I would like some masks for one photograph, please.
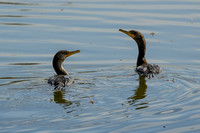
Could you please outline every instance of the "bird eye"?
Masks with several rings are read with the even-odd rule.
[[[69,53],[67,51],[63,51],[62,55],[63,54],[65,55]]]

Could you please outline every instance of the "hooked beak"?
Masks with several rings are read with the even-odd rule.
[[[134,39],[135,37],[136,36],[132,34],[128,31],[122,30],[124,29],[120,29],[118,30],[126,34]]]
[[[72,55],[80,52],[80,50],[75,50],[77,51],[69,51],[67,55],[65,56],[68,57]]]

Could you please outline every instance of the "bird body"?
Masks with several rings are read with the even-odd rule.
[[[147,77],[154,77],[154,75],[159,74],[161,71],[161,69],[158,65],[154,64],[144,64],[146,65],[136,67],[136,72],[139,74],[143,75]]]
[[[161,72],[161,68],[157,65],[153,64],[148,64],[146,58],[145,59],[146,46],[146,42],[144,37],[143,34],[138,31],[134,30],[127,31],[120,29],[118,30],[126,34],[135,40],[137,44],[139,53],[138,54],[137,63],[136,72],[141,75],[143,75],[147,77],[153,77],[155,75],[160,73]]]
[[[55,75],[51,77],[50,77],[48,81],[48,84],[55,86],[55,90],[56,89],[62,88],[70,86],[74,83],[74,78],[70,76],[64,75]]]
[[[58,75],[55,75],[49,78],[48,83],[49,84],[55,86],[54,90],[55,89],[61,89],[68,86],[72,85],[74,83],[74,79],[70,76],[69,75],[65,69],[63,68],[62,64],[66,58],[72,55],[80,52],[80,50],[73,51],[61,50],[57,52],[54,57],[53,60],[52,64],[54,69],[57,74]]]

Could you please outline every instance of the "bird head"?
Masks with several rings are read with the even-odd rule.
[[[126,34],[132,38],[136,41],[141,39],[144,38],[142,34],[143,33],[138,32],[140,31],[132,30],[128,31],[121,29],[118,30]]]
[[[62,61],[63,61],[68,57],[72,55],[80,52],[80,50],[73,51],[61,50],[57,52],[55,56],[56,58]]]

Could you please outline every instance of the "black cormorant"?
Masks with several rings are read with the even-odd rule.
[[[120,29],[118,30],[126,34],[135,40],[138,46],[138,51],[139,51],[138,55],[137,62],[136,72],[147,77],[153,77],[155,74],[159,74],[161,72],[161,68],[157,65],[153,64],[148,64],[146,58],[145,59],[146,46],[146,42],[144,37],[143,34],[138,31],[134,30],[127,31]]]
[[[55,54],[55,55],[53,59],[53,63],[52,61],[53,67],[54,69],[57,74],[57,75],[52,76],[48,81],[48,82],[50,85],[54,85],[55,87],[55,89],[61,89],[65,87],[65,86],[69,86],[73,84],[74,83],[74,79],[70,76],[69,75],[65,69],[63,68],[62,64],[66,58],[72,55],[80,52],[80,50],[73,51],[61,50],[59,51]]]

